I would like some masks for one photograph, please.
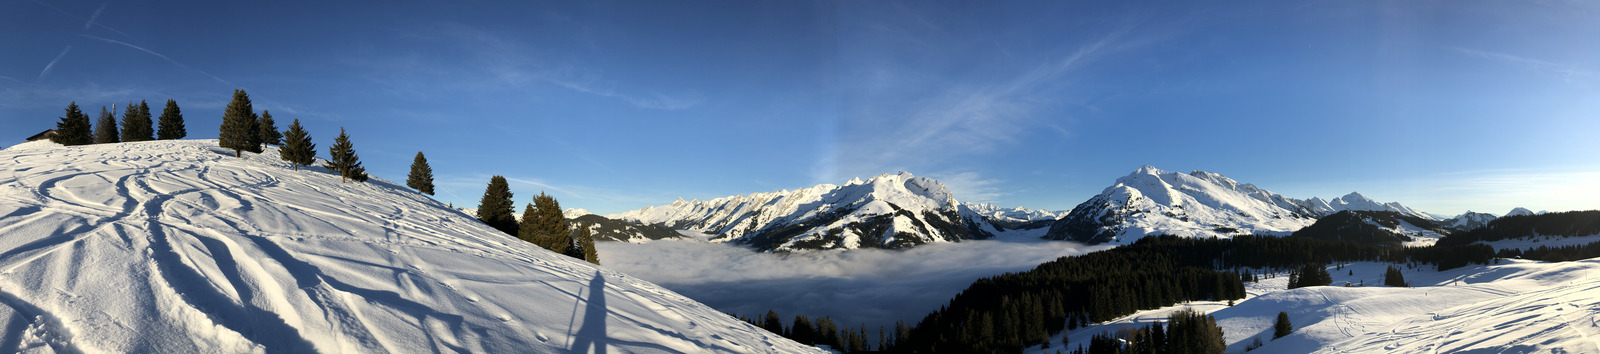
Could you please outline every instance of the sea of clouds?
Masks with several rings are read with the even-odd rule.
[[[930,244],[903,250],[862,249],[858,250],[805,251],[782,254],[759,253],[737,245],[710,243],[699,239],[661,240],[638,244],[615,242],[596,243],[605,266],[655,283],[727,313],[756,317],[774,309],[788,325],[795,315],[833,318],[840,326],[867,327],[870,335],[880,326],[892,329],[898,319],[913,325],[979,278],[1029,269],[1055,259],[1103,249],[1107,246],[1086,246],[1079,243],[1022,238],[996,241],[991,240]]]

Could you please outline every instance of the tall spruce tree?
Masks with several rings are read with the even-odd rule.
[[[259,125],[250,100],[246,92],[242,89],[236,89],[232,99],[226,108],[218,138],[220,147],[234,150],[236,157],[240,157],[243,151],[258,153],[262,151],[259,142]]]
[[[115,116],[103,106],[95,127],[94,136],[94,144],[119,143],[119,133],[116,122]]]
[[[574,241],[581,252],[582,259],[593,264],[598,265],[602,264],[598,258],[598,254],[594,244],[593,233],[588,224],[581,224],[574,235]]]
[[[1274,325],[1274,331],[1273,338],[1274,340],[1288,335],[1294,331],[1286,312],[1280,312],[1277,316]]]
[[[91,134],[91,125],[89,117],[81,111],[74,101],[65,109],[65,117],[60,117],[60,122],[57,123],[56,134],[49,139],[59,144],[70,146],[91,144],[93,141]]]
[[[130,104],[123,118],[121,137],[122,142],[132,142],[153,140],[153,124],[147,104],[143,99],[138,105]]]
[[[521,240],[531,243],[536,243],[535,239],[527,236],[533,233],[528,230],[532,230],[534,226],[532,224],[538,217],[535,206],[531,203],[526,204],[523,212],[518,219],[519,221],[517,226],[518,232],[516,235]]]
[[[514,208],[513,195],[505,178],[496,174],[491,179],[481,200],[477,212],[478,219],[492,227],[513,236],[519,236],[517,220],[513,216]]]
[[[555,199],[541,192],[541,194],[534,197],[533,210],[533,218],[525,217],[519,230],[519,238],[529,241],[543,248],[557,253],[566,254],[572,249],[572,241],[567,223],[558,203]],[[580,254],[577,258],[582,259]]]
[[[364,182],[368,180],[368,176],[364,173],[364,169],[343,127],[341,127],[341,133],[335,140],[334,144],[330,146],[330,158],[328,163],[324,167],[341,175],[341,181],[350,180],[360,182]]]
[[[432,171],[423,153],[419,151],[415,157],[407,179],[407,186],[417,190],[421,193],[429,195],[434,195],[434,188]]]
[[[181,139],[186,137],[186,130],[180,108],[173,99],[169,99],[159,119],[159,126],[156,134],[158,139],[166,140]]]
[[[283,137],[280,132],[276,130],[275,122],[267,110],[263,110],[260,116],[259,125],[259,141],[264,144],[278,146],[283,145]]]
[[[300,165],[311,166],[315,161],[316,146],[309,135],[302,127],[296,118],[291,124],[289,128],[284,135],[284,145],[280,152],[280,157],[284,160],[292,163],[294,169],[297,170]]]

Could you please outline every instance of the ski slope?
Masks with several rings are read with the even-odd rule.
[[[445,205],[376,177],[368,183],[345,183],[319,166],[293,170],[273,149],[236,159],[213,140],[186,140],[64,147],[48,142],[25,143],[0,152],[0,240],[0,350],[32,352],[802,352],[816,350],[773,335],[654,284],[541,249],[498,232]]]
[[[1400,266],[1410,288],[1381,287],[1387,263],[1362,262],[1329,269],[1334,285],[1284,290],[1288,280],[1285,274],[1246,285],[1249,298],[1230,307],[1221,302],[1201,301],[1137,313],[1102,324],[1066,333],[1072,348],[1087,342],[1092,334],[1163,321],[1171,312],[1187,307],[1211,314],[1223,330],[1229,353],[1241,353],[1257,337],[1265,344],[1251,353],[1410,353],[1505,352],[1600,353],[1600,259],[1554,263],[1503,259],[1498,265],[1477,265],[1440,272],[1429,266],[1412,269]],[[1295,330],[1292,335],[1272,340],[1272,325],[1279,311],[1287,312]],[[1053,348],[1060,348],[1061,335],[1055,336]]]

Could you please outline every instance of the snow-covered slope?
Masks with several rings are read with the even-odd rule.
[[[811,349],[770,334],[692,300],[630,276],[551,253],[498,232],[438,202],[381,179],[347,184],[317,166],[294,171],[273,150],[236,159],[210,139],[61,147],[49,142],[28,143],[0,151],[0,220],[0,320],[6,324],[0,350],[74,352],[580,352],[610,350],[628,352],[803,352]]]
[[[1381,287],[1385,269],[1393,264],[1378,262],[1359,262],[1345,265],[1343,270],[1330,269],[1334,285],[1284,290],[1289,276],[1280,273],[1259,282],[1246,284],[1248,298],[1231,306],[1215,301],[1201,301],[1141,312],[1102,324],[1064,333],[1073,347],[1095,334],[1163,321],[1177,308],[1190,308],[1211,314],[1222,329],[1229,353],[1241,353],[1258,338],[1264,345],[1252,353],[1600,353],[1600,260],[1552,263],[1507,259],[1496,265],[1475,265],[1439,272],[1430,267],[1399,267],[1412,288]],[[1286,312],[1295,331],[1291,335],[1273,340],[1273,323],[1278,312]],[[1053,353],[1057,348],[1045,349],[1035,346],[1025,353]],[[1060,334],[1051,339],[1060,344]]]
[[[1096,243],[1128,244],[1146,235],[1161,234],[1195,237],[1228,237],[1241,234],[1274,234],[1285,235],[1313,223],[1320,214],[1301,205],[1302,201],[1292,199],[1246,184],[1242,184],[1218,174],[1201,171],[1186,174],[1163,171],[1150,166],[1144,166],[1130,174],[1120,178],[1103,192],[1078,206],[1051,226],[1046,238]]]
[[[1045,238],[1093,243],[1128,244],[1146,235],[1165,234],[1193,237],[1229,237],[1242,234],[1265,234],[1286,235],[1311,224],[1318,218],[1345,210],[1392,211],[1431,221],[1434,217],[1396,203],[1378,203],[1356,192],[1327,202],[1319,198],[1304,200],[1289,198],[1249,184],[1243,184],[1216,173],[1197,171],[1187,174],[1163,171],[1150,166],[1144,166],[1128,175],[1117,179],[1113,185],[1081,204],[1052,224]]]
[[[720,198],[707,201],[677,201],[669,205],[650,207],[609,216],[609,218],[697,231],[713,235],[712,241],[746,244],[763,251],[780,251],[808,249],[904,248],[927,243],[991,237],[999,230],[975,213],[964,213],[959,203],[943,184],[932,179],[902,172],[877,176],[865,181],[854,179],[842,186],[825,184],[803,189],[778,191]]]

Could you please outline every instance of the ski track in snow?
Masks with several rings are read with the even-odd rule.
[[[45,142],[22,144],[0,152],[10,167],[0,177],[0,350],[70,352],[486,352],[613,351],[630,352],[795,352],[812,350],[772,335],[655,285],[546,251],[496,231],[431,199],[375,177],[368,183],[344,183],[321,167],[303,167],[296,172],[271,149],[237,159],[210,139],[63,147]]]

